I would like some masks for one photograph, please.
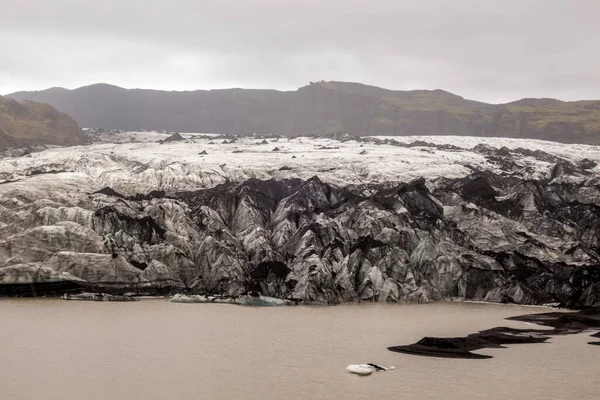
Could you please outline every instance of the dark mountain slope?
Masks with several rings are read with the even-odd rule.
[[[549,99],[525,99],[512,103],[495,105],[472,101],[442,90],[395,91],[357,83],[337,82],[318,82],[289,92],[247,89],[204,90],[177,92],[137,89],[127,89],[105,84],[98,84],[71,90],[56,88],[34,92],[18,92],[9,96],[18,100],[25,99],[46,102],[71,115],[83,126],[130,130],[141,129],[161,129],[192,132],[234,133],[262,133],[301,134],[345,132],[357,135],[460,135],[495,136],[542,139],[570,143],[600,144],[600,101],[565,102]]]
[[[76,145],[85,143],[86,139],[83,133],[75,121],[67,115],[59,112],[50,105],[29,101],[18,102],[8,98],[0,97],[0,151],[9,147],[18,147],[28,145],[42,145],[46,144],[61,145]]]

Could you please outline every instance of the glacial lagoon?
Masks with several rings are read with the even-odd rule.
[[[136,302],[76,302],[57,299],[0,299],[0,398],[14,400],[115,399],[175,400],[184,399],[242,399],[246,400],[315,399],[522,399],[597,399],[600,388],[597,372],[600,365],[599,348],[589,345],[591,332],[553,337],[544,344],[509,345],[504,349],[486,349],[478,351],[493,358],[480,360],[448,359],[415,356],[391,352],[386,347],[416,342],[424,336],[452,337],[498,326],[533,328],[523,323],[503,319],[512,316],[549,311],[539,307],[450,302],[407,305],[369,303],[334,306],[252,307],[218,304],[174,304],[162,299],[147,299]],[[348,365],[369,362],[396,366],[395,370],[364,377],[350,374],[344,369]]]

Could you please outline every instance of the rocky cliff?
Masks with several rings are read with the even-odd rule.
[[[78,145],[86,143],[86,139],[83,133],[75,121],[67,115],[59,112],[50,105],[29,101],[18,102],[8,98],[0,97],[0,151],[10,147],[18,147],[40,145]]]
[[[285,145],[272,159],[289,169],[269,164],[270,149],[260,153],[260,143],[240,142],[237,154],[222,144],[219,166],[202,156],[186,163],[186,156],[208,146],[209,139],[188,139],[183,143],[91,146],[85,153],[64,154],[61,161],[48,152],[12,159],[0,164],[8,181],[0,186],[0,291],[19,294],[87,289],[114,292],[162,293],[179,292],[236,296],[251,292],[309,303],[332,303],[355,301],[423,302],[451,298],[532,304],[557,303],[574,307],[600,305],[600,178],[598,174],[598,149],[584,146],[576,150],[550,144],[536,149],[480,144],[469,149],[454,145],[374,139],[338,143],[340,150],[329,141],[301,139],[294,151]],[[418,167],[425,176],[404,180],[401,172],[376,163],[381,154],[408,160],[424,159],[431,168]],[[305,178],[294,167],[316,163],[312,152],[324,152],[320,176]],[[464,154],[470,161],[453,171],[442,166],[444,158]],[[137,173],[156,182],[154,193],[138,194]],[[386,180],[369,180],[370,168],[388,174]],[[157,152],[170,145],[174,160]],[[154,157],[146,161],[141,154],[146,148]],[[352,161],[351,152],[366,161]],[[194,162],[203,167],[195,173]],[[207,153],[217,153],[217,145]]]
[[[12,94],[11,98],[46,102],[74,117],[82,126],[128,130],[153,129],[188,132],[239,133],[277,133],[287,135],[319,134],[341,132],[356,135],[466,135],[488,137],[534,138],[569,143],[600,144],[600,101],[563,102],[551,99],[524,99],[513,103],[494,105],[468,100],[454,94],[440,90],[395,91],[355,83],[333,82],[319,82],[291,91],[229,89],[225,90],[174,92],[135,89],[129,90],[107,84],[99,84],[72,90],[57,88],[34,92],[20,92]]]

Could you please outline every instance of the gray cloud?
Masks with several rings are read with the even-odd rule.
[[[201,88],[238,87],[257,87],[292,89],[315,80],[352,80],[397,89],[442,88],[470,98],[494,102],[508,101],[523,97],[554,97],[564,99],[600,98],[600,54],[596,51],[600,38],[600,3],[596,0],[250,0],[128,0],[0,0],[0,93],[53,86],[75,87],[98,82],[107,82],[122,86],[181,90]]]

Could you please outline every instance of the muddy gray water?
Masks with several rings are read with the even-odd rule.
[[[463,335],[495,326],[532,327],[523,323],[504,321],[504,317],[548,311],[540,308],[462,303],[440,303],[421,305],[370,304],[328,307],[253,308],[228,305],[175,304],[160,300],[147,300],[131,303],[103,303],[67,301],[51,299],[1,299],[0,304],[0,399],[25,400],[84,399],[88,400],[253,399],[462,399],[598,399],[600,395],[600,349],[586,344],[590,333],[552,338],[548,344],[513,345],[505,349],[487,349],[479,352],[495,357],[487,360],[438,359],[391,353],[387,346],[412,343],[424,336],[446,336]],[[372,362],[397,366],[396,370],[363,377],[347,374],[346,364]]]

